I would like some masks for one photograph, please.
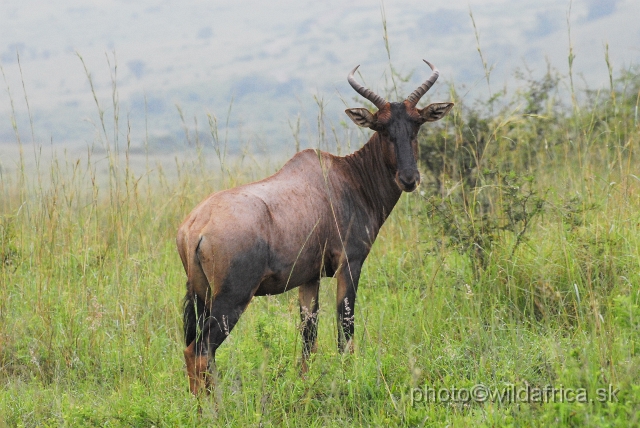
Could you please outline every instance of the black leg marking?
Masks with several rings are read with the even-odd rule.
[[[338,343],[338,348],[340,352],[345,352],[348,345],[349,351],[353,351],[352,344],[352,340],[354,332],[355,312],[355,305],[357,290],[361,268],[361,263],[351,263],[351,270],[346,266],[339,271],[338,279],[337,298]]]
[[[318,300],[318,294],[320,281],[318,280],[308,284],[302,285],[299,289],[299,298],[300,312],[302,327],[301,331],[303,342],[303,346],[302,350],[303,360],[307,360],[311,352],[315,352],[317,336],[317,327],[318,319],[317,319],[319,307]]]

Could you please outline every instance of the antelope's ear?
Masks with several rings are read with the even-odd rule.
[[[345,110],[345,112],[351,119],[355,124],[361,127],[374,128],[377,122],[375,117],[370,111],[365,108],[354,108]]]
[[[418,110],[422,118],[426,122],[432,122],[437,121],[443,118],[451,109],[454,105],[454,103],[432,103],[426,107]]]

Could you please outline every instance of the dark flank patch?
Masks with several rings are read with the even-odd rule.
[[[268,266],[266,270],[271,273],[263,277],[259,287],[254,295],[259,296],[280,294],[297,287],[301,284],[299,277],[302,272],[310,271],[315,273],[320,271],[314,265],[311,269],[306,263],[294,263],[292,268],[290,268],[292,262],[279,260],[277,253],[271,247],[269,250]],[[319,273],[315,275],[312,274],[302,282],[320,279]],[[294,270],[297,279],[293,281],[294,275]]]
[[[263,239],[257,239],[250,248],[236,255],[231,262],[227,275],[218,294],[223,294],[230,297],[233,296],[232,300],[237,301],[246,300],[250,298],[252,290],[257,286],[267,269],[267,263],[269,259],[270,245]]]

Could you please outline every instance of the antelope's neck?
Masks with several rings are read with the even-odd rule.
[[[402,192],[394,180],[394,172],[389,167],[384,157],[385,149],[383,139],[377,131],[361,149],[345,157],[351,168],[354,180],[359,184],[356,188],[374,215],[377,222],[376,226],[377,232],[391,212],[399,199]]]

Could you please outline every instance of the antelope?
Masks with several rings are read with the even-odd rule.
[[[212,388],[216,351],[230,333],[254,296],[275,295],[298,287],[301,322],[302,348],[301,373],[308,372],[307,360],[316,349],[319,284],[321,277],[337,277],[338,350],[353,352],[354,318],[357,291],[361,270],[379,231],[403,192],[413,192],[421,182],[417,164],[417,135],[422,123],[440,120],[452,109],[454,103],[434,103],[420,109],[415,106],[438,78],[439,71],[424,59],[432,71],[431,76],[402,102],[390,102],[359,84],[353,76],[359,65],[348,74],[348,82],[356,92],[371,102],[378,109],[374,114],[364,107],[344,110],[355,124],[375,131],[366,144],[355,153],[342,157],[318,150],[308,149],[295,154],[279,171],[263,180],[214,193],[201,202],[186,218],[177,231],[177,247],[187,278],[183,317],[186,348],[184,352],[190,389],[194,395]]]

